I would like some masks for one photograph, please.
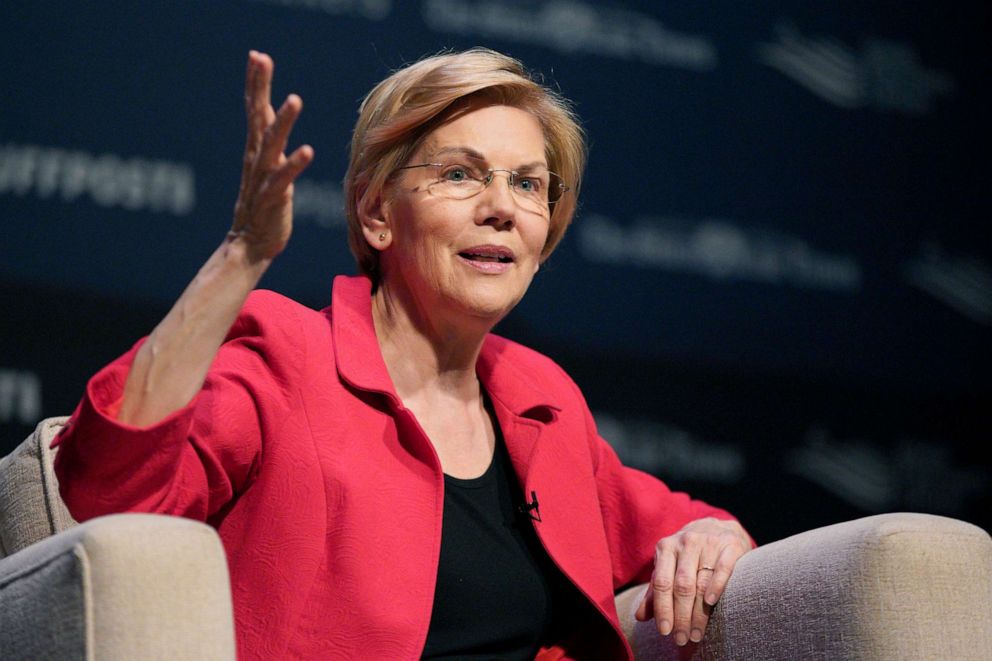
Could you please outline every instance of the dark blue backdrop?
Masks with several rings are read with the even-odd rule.
[[[992,315],[992,244],[990,238],[988,9],[977,0],[947,8],[933,3],[843,2],[826,8],[797,2],[695,3],[482,0],[267,0],[176,2],[6,2],[0,10],[2,109],[0,129],[0,283],[4,301],[0,361],[0,429],[9,450],[40,417],[69,412],[89,374],[151,328],[226,232],[237,185],[244,124],[241,109],[244,61],[249,48],[266,50],[277,60],[275,94],[300,93],[307,105],[295,135],[315,146],[318,158],[299,185],[293,242],[262,283],[317,308],[326,304],[332,275],[355,270],[345,244],[340,185],[359,98],[393,68],[439,49],[487,45],[517,56],[576,102],[593,146],[577,223],[501,331],[558,358],[583,387],[605,435],[627,460],[737,512],[762,540],[867,513],[905,509],[950,514],[990,527],[990,463],[979,458],[990,432],[989,379]]]

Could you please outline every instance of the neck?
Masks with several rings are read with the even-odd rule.
[[[468,324],[451,323],[440,314],[428,313],[381,283],[372,298],[372,315],[378,341],[386,366],[398,395],[405,402],[435,398],[437,396],[453,397],[464,402],[475,402],[479,398],[480,388],[476,373],[476,364],[487,333],[491,330],[491,325],[483,320],[470,320]]]

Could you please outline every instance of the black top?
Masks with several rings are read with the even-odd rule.
[[[541,646],[558,640],[560,626],[568,621],[566,609],[578,596],[551,561],[534,532],[531,512],[524,511],[525,501],[497,425],[496,447],[493,460],[485,473],[476,479],[460,479],[446,475],[441,549],[431,622],[423,655],[424,659],[532,659]]]

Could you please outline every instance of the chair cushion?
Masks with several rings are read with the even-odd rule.
[[[897,512],[865,517],[811,530],[760,547],[740,559],[707,628],[701,659],[729,661],[816,659],[871,661],[949,659],[957,661],[988,661],[992,654],[992,537],[978,526],[956,519],[923,513]]]
[[[77,659],[142,660],[203,659],[230,661],[236,660],[232,603],[225,554],[217,531],[202,523],[178,517],[147,514],[117,514],[95,518],[0,560],[0,657],[5,661],[34,661],[38,659]]]
[[[76,525],[73,519],[59,497],[58,486],[53,467],[54,451],[48,448],[55,435],[68,418],[54,417],[41,421],[33,433],[9,455],[0,461],[0,557],[8,556],[32,544]]]

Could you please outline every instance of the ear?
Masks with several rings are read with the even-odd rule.
[[[392,239],[388,217],[388,202],[384,202],[381,195],[374,200],[368,201],[362,199],[358,211],[359,218],[365,240],[374,249],[382,251],[391,245]]]

